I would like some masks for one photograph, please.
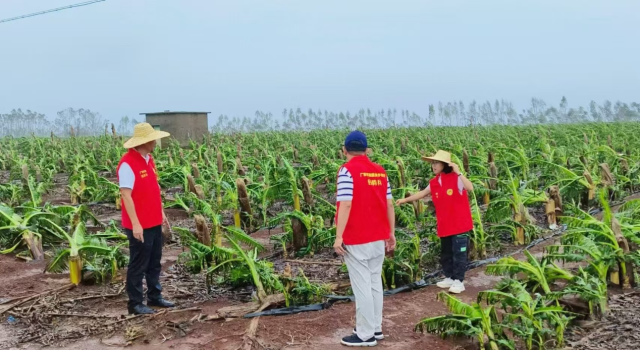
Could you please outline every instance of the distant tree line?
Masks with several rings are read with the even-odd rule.
[[[78,109],[68,108],[57,113],[57,117],[52,120],[48,118],[43,114],[29,110],[24,111],[20,109],[15,109],[6,114],[0,114],[0,137],[11,136],[15,137],[32,136],[47,136],[52,133],[57,136],[62,137],[67,137],[72,135],[79,136],[95,136],[103,134],[106,132],[111,133],[111,127],[112,121],[103,118],[99,113],[86,109]],[[139,122],[126,116],[121,118],[119,122],[114,124],[116,131],[119,135],[127,135],[132,132],[133,126]]]
[[[529,107],[518,112],[511,102],[503,100],[489,101],[480,104],[474,101],[465,105],[463,101],[433,104],[429,104],[427,113],[418,114],[412,111],[391,109],[381,110],[361,109],[355,114],[320,110],[284,109],[280,118],[268,113],[257,111],[254,117],[230,117],[226,115],[219,116],[211,128],[211,132],[247,132],[251,131],[333,129],[411,127],[435,125],[448,126],[464,126],[504,124],[511,125],[557,123],[640,121],[640,103],[629,103],[605,101],[601,106],[592,100],[588,107],[569,108],[567,99],[563,97],[558,106],[549,105],[541,99],[533,98]]]
[[[433,104],[428,105],[428,110],[420,115],[412,111],[392,109],[382,110],[361,109],[357,113],[320,110],[284,109],[280,116],[257,111],[253,117],[230,117],[224,114],[216,118],[209,130],[214,133],[266,131],[294,131],[318,129],[338,129],[412,127],[433,125],[456,126],[494,125],[499,124],[516,125],[558,123],[631,121],[640,121],[640,103],[629,103],[605,101],[600,105],[593,101],[586,107],[569,107],[567,99],[563,97],[557,106],[549,105],[541,99],[533,98],[529,107],[518,111],[511,102],[503,100],[489,101],[480,104],[474,101],[465,105],[462,101]],[[60,137],[69,137],[73,129],[74,136],[95,136],[111,132],[111,121],[102,117],[99,113],[86,109],[68,108],[57,113],[57,117],[51,120],[43,114],[28,110],[24,111],[18,109],[6,114],[0,114],[0,137],[11,136],[15,137],[28,136],[48,136],[51,132]],[[118,135],[129,135],[138,120],[124,116],[114,125]]]

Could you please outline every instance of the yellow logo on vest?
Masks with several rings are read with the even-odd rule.
[[[453,190],[452,189],[448,189],[446,193],[447,193],[447,195],[451,196],[453,194]]]
[[[149,175],[148,174],[146,170],[142,170],[141,172],[140,170],[140,174],[141,178],[145,178]]]

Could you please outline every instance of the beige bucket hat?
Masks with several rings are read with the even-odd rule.
[[[155,140],[170,136],[171,135],[167,132],[156,130],[148,123],[139,123],[134,126],[133,136],[128,140],[124,144],[124,148],[128,149],[136,147]]]
[[[430,157],[422,157],[422,160],[427,161],[438,161],[443,162],[447,164],[451,163],[451,154],[448,152],[442,150],[438,150],[435,155],[434,155]]]

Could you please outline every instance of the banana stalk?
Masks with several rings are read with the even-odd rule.
[[[82,278],[82,269],[83,265],[82,260],[80,256],[76,255],[77,256],[70,256],[69,259],[69,264],[70,280],[74,285],[78,285],[81,282]]]

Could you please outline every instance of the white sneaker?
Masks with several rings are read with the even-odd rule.
[[[451,287],[454,281],[450,278],[447,278],[437,283],[436,285],[440,288],[446,289]]]
[[[464,283],[458,280],[454,280],[449,290],[450,293],[453,293],[458,294],[464,291],[465,291]]]

